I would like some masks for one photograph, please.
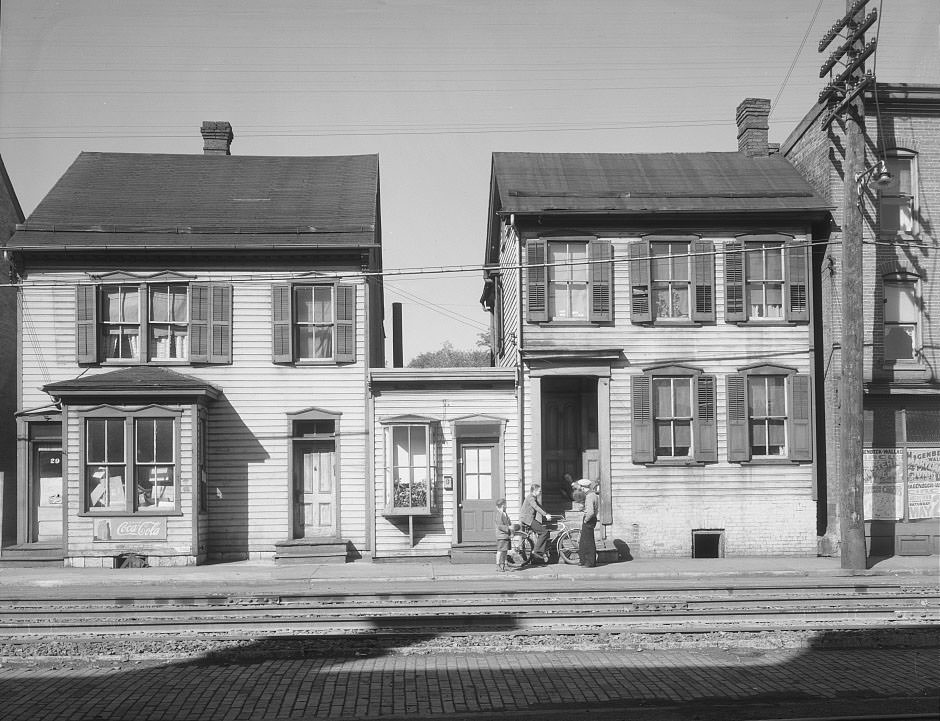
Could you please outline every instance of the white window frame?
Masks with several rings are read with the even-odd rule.
[[[293,307],[292,324],[291,331],[293,338],[296,362],[301,363],[333,363],[336,351],[336,286],[332,283],[307,284],[302,283],[292,284],[291,293],[291,300]],[[301,351],[301,332],[308,327],[312,331],[311,348],[315,349],[317,330],[329,329],[329,353],[325,355],[304,355]],[[330,321],[316,320],[314,316],[317,292],[327,290],[330,294],[329,305]],[[300,311],[299,293],[309,291],[311,295],[311,318],[305,321],[300,319]]]
[[[579,240],[555,240],[549,239],[546,244],[546,253],[547,277],[546,282],[548,317],[550,321],[566,321],[583,323],[588,322],[590,315],[590,271],[589,242]],[[571,295],[577,287],[582,289],[584,301],[578,315]],[[563,288],[566,308],[561,311],[557,308],[555,288]],[[583,261],[572,258],[572,250],[575,245],[583,252]],[[577,280],[571,277],[576,268],[583,268],[584,280]],[[560,252],[564,260],[553,259],[554,254]]]
[[[790,412],[789,403],[789,374],[780,374],[748,373],[746,377],[748,405],[747,409],[748,439],[752,459],[784,459],[789,458],[789,416]],[[784,441],[778,453],[759,453],[755,451],[758,447],[755,443],[754,432],[756,424],[763,423],[764,431],[764,443],[763,447],[766,452],[769,448],[770,424],[775,421],[782,423]],[[775,413],[769,413],[769,380],[782,380],[783,414]],[[751,406],[754,396],[752,389],[752,383],[763,382],[764,388],[764,394],[767,404],[764,415],[757,415],[752,413]]]
[[[101,310],[97,331],[100,345],[99,356],[102,363],[109,364],[144,363],[175,364],[185,364],[189,363],[191,289],[189,282],[161,280],[147,283],[119,282],[104,282],[99,287]],[[152,292],[160,288],[185,289],[184,323],[173,320],[168,316],[167,320],[153,318]],[[125,292],[137,294],[137,320],[122,319],[115,321],[105,319],[105,298],[116,289],[123,299]],[[181,354],[177,356],[161,356],[154,353],[158,345],[153,337],[153,329],[162,327],[167,329],[168,335],[175,337]],[[136,336],[136,348],[132,356],[111,355],[111,329],[118,329],[120,338]],[[168,309],[172,306],[168,295]]]
[[[887,238],[914,237],[919,235],[918,210],[918,158],[915,152],[899,148],[887,152],[884,159],[893,176],[891,186],[900,182],[895,164],[901,161],[909,162],[910,180],[909,193],[902,193],[899,187],[896,192],[887,192],[888,188],[880,188],[878,192],[879,236]],[[884,229],[883,222],[887,208],[891,208],[891,215],[898,214],[898,229]],[[906,229],[901,220],[901,207],[908,204],[910,208],[910,224]]]
[[[785,244],[777,241],[766,241],[756,242],[745,242],[745,251],[744,266],[745,270],[744,297],[747,318],[751,321],[761,322],[766,321],[776,323],[784,322],[786,318],[786,269]],[[779,257],[780,273],[777,278],[769,278],[768,273],[767,250],[773,250],[777,252]],[[780,300],[778,315],[769,315],[770,305],[767,300],[769,286],[777,286]],[[762,277],[758,279],[753,278],[750,272],[751,263],[758,254],[761,259]],[[751,303],[752,289],[760,287],[761,293],[761,301],[758,314],[754,312],[754,307]]]
[[[672,460],[681,459],[691,459],[695,457],[696,429],[695,407],[696,403],[695,388],[696,376],[690,374],[681,376],[669,375],[651,375],[651,403],[653,414],[654,451],[657,458]],[[668,383],[670,390],[669,394],[671,414],[667,416],[661,416],[657,414],[656,391],[656,386]],[[676,387],[679,382],[687,385],[689,402],[689,413],[685,415],[676,414]],[[689,443],[687,453],[676,453],[676,428],[678,424],[686,424],[688,428]],[[664,424],[668,424],[670,431],[670,452],[660,452],[663,447],[659,445],[659,429]]]
[[[893,273],[882,278],[884,308],[882,318],[882,351],[883,365],[888,368],[919,368],[922,364],[922,319],[920,306],[921,302],[921,285],[919,276],[907,273]],[[902,288],[906,286],[912,288],[915,307],[915,318],[911,320],[887,320],[887,312],[889,304],[888,293],[889,288]],[[889,360],[886,356],[886,341],[890,327],[912,326],[914,327],[912,342],[912,357],[907,359],[902,358]]]
[[[692,285],[691,244],[687,241],[666,241],[650,240],[650,276],[652,317],[654,322],[689,322],[691,318],[693,300]],[[667,289],[670,298],[680,285],[685,290],[685,314],[661,314],[659,305],[657,301],[657,291]],[[684,257],[686,273],[686,279],[678,279],[673,278],[674,265],[673,260],[678,257]],[[668,270],[667,278],[659,278],[656,273],[658,262],[662,260],[666,262]],[[657,246],[665,246],[668,252],[664,254],[655,253]]]

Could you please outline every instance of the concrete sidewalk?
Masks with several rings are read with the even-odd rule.
[[[638,559],[601,565],[591,569],[558,564],[502,573],[496,572],[495,565],[450,564],[448,559],[413,561],[358,561],[353,563],[276,566],[271,561],[239,562],[190,567],[158,567],[138,569],[64,568],[54,567],[24,568],[0,567],[0,597],[8,598],[24,594],[35,597],[85,593],[95,595],[129,595],[148,587],[148,593],[178,593],[182,588],[204,592],[263,591],[277,593],[352,585],[359,587],[390,583],[423,585],[456,584],[475,582],[512,586],[530,583],[633,583],[650,581],[671,582],[727,583],[735,579],[772,580],[816,578],[836,579],[850,577],[870,578],[903,577],[929,584],[940,582],[940,557],[894,557],[873,561],[867,571],[842,570],[839,558],[758,557],[711,559]]]

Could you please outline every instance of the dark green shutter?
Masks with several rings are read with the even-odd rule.
[[[790,459],[796,461],[811,461],[813,456],[812,416],[811,380],[809,375],[803,374],[797,374],[791,377],[790,414],[789,420],[790,452]]]
[[[190,294],[189,343],[189,361],[195,363],[202,363],[209,362],[209,339],[210,287],[208,283],[191,283],[189,287]]]
[[[739,240],[733,240],[725,243],[725,255],[724,259],[725,271],[725,322],[730,323],[737,323],[746,321],[744,293],[745,289],[744,266],[744,242]]]
[[[232,304],[233,291],[231,284],[213,283],[210,288],[211,294],[211,312],[209,361],[213,363],[232,363],[232,325],[233,321]]]
[[[649,463],[655,460],[653,441],[653,423],[651,401],[651,390],[650,377],[646,375],[634,375],[632,379],[631,393],[632,403],[632,459],[634,463]]]
[[[336,340],[334,357],[337,362],[356,362],[356,332],[355,328],[356,312],[356,286],[349,284],[341,284],[336,286]]]
[[[602,322],[612,320],[612,264],[611,260],[612,252],[612,247],[609,240],[596,239],[589,241],[590,279],[590,307],[589,320],[593,322]]]
[[[726,413],[727,423],[727,453],[729,462],[740,462],[750,460],[750,450],[748,416],[746,390],[746,376],[742,374],[729,374],[727,378],[727,409]]]
[[[714,279],[714,243],[709,240],[695,240],[690,242],[693,291],[691,314],[691,320],[698,322],[715,322]]]
[[[809,294],[808,241],[797,239],[791,239],[786,242],[784,248],[785,255],[787,292],[786,319],[791,322],[809,322]]]
[[[98,363],[97,286],[90,284],[81,284],[76,286],[76,362],[80,364]]]
[[[650,245],[648,241],[639,240],[629,244],[629,264],[631,299],[631,322],[636,323],[647,323],[652,321],[650,283]]]
[[[292,306],[291,289],[291,284],[273,284],[272,289],[272,362],[277,363],[289,363],[293,361],[292,344],[292,317],[291,310]]]
[[[542,322],[548,320],[547,276],[546,258],[547,250],[547,242],[542,239],[531,239],[526,243],[527,287],[527,317],[529,322]]]
[[[698,376],[696,391],[696,405],[694,451],[695,460],[701,462],[717,462],[718,458],[717,441],[716,384],[716,377],[709,375]]]

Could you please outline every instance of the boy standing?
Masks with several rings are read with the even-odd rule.
[[[510,547],[510,542],[512,530],[511,520],[505,510],[505,499],[501,498],[496,501],[496,507],[495,528],[497,543],[496,558],[497,572],[506,572],[506,563],[507,553]]]

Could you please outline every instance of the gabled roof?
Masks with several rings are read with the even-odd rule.
[[[255,238],[262,247],[325,245],[354,246],[378,244],[378,156],[292,157],[106,153],[82,152],[13,237],[12,248],[69,247],[210,247],[255,246]]]
[[[207,396],[213,399],[218,398],[221,394],[220,390],[203,380],[162,367],[150,366],[134,366],[107,372],[82,376],[72,379],[50,383],[42,387],[43,391],[54,397],[80,397],[85,398],[119,396],[179,396],[194,397]]]
[[[738,152],[707,153],[620,154],[616,153],[493,153],[493,180],[498,198],[497,212],[523,214],[624,214],[781,211],[819,211],[828,209],[828,205],[784,158],[778,155],[750,157]]]

